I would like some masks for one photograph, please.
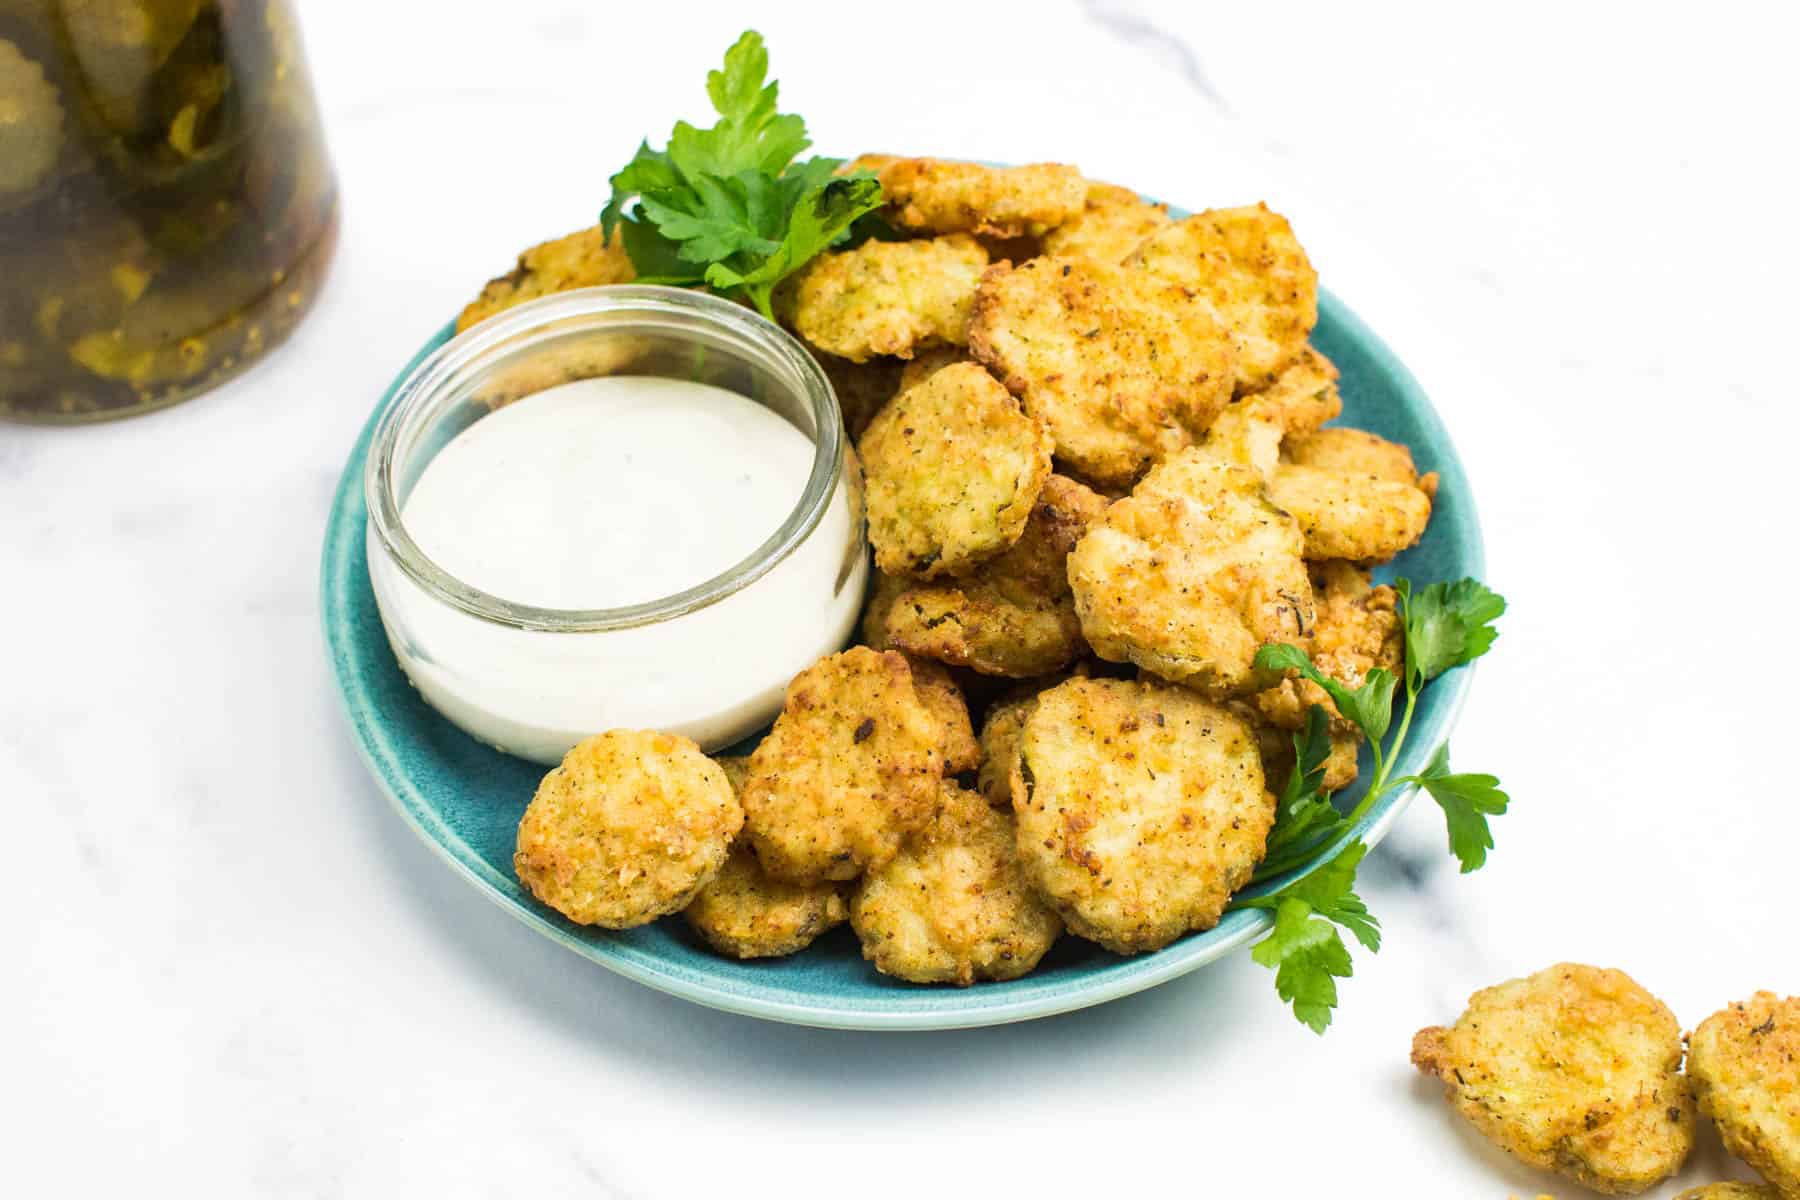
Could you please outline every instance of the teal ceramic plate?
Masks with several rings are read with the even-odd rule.
[[[1270,922],[1261,912],[1233,911],[1213,930],[1190,936],[1157,953],[1122,959],[1072,936],[1062,938],[1035,973],[1016,981],[965,988],[915,986],[885,979],[864,962],[849,930],[839,929],[796,957],[753,963],[730,961],[707,951],[677,917],[623,933],[576,926],[535,902],[516,881],[511,864],[516,825],[544,769],[493,750],[468,737],[424,703],[399,668],[383,633],[365,561],[364,460],[375,421],[373,416],[350,456],[329,517],[322,562],[322,613],[328,651],[358,745],[377,781],[409,824],[474,887],[526,925],[604,967],[683,999],[750,1016],[815,1026],[866,1029],[923,1029],[969,1027],[1035,1018],[1089,1006],[1145,989],[1195,969],[1256,940]],[[1335,298],[1322,293],[1315,343],[1342,370],[1343,420],[1412,446],[1422,470],[1438,471],[1441,479],[1434,516],[1425,537],[1386,572],[1425,581],[1483,575],[1482,544],[1467,480],[1443,425],[1415,381],[1384,344]],[[1462,667],[1427,686],[1396,775],[1415,773],[1450,732],[1471,677]],[[1379,841],[1411,797],[1393,793],[1368,813],[1357,832],[1371,844]],[[423,349],[401,377],[451,336],[447,327]],[[1366,782],[1366,777],[1343,797],[1352,801]]]

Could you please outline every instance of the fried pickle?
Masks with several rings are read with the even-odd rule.
[[[1023,726],[1019,759],[1010,779],[1020,850],[1027,874],[1073,932],[1124,955],[1159,949],[1187,932],[1216,925],[1232,893],[1247,883],[1261,859],[1275,811],[1275,799],[1266,789],[1254,734],[1242,720],[1186,690],[1151,681],[1073,678],[1043,693]]]
[[[969,349],[1023,399],[1026,411],[1044,421],[1055,440],[1057,456],[1084,477],[1106,486],[1130,485],[1148,464],[1192,444],[1230,400],[1233,374],[1230,339],[1206,305],[1183,288],[1151,274],[1083,259],[1046,257],[1012,268],[997,264],[982,275],[969,328]]]
[[[685,737],[655,732],[611,731],[581,741],[544,777],[519,824],[514,863],[519,878],[538,899],[577,923],[616,929],[637,926],[683,908],[718,871],[745,818],[726,774]]]
[[[1732,1181],[1725,1181],[1701,1186],[1684,1190],[1676,1195],[1674,1200],[1782,1200],[1781,1193],[1771,1186]]]
[[[1536,974],[1478,991],[1454,1026],[1422,1029],[1413,1040],[1412,1061],[1421,1071],[1443,1081],[1450,1104],[1496,1144],[1531,1165],[1561,1173],[1593,1189],[1612,1194],[1637,1194],[1679,1171],[1695,1141],[1695,1109],[1688,1085],[1681,1075],[1681,1028],[1668,1008],[1623,972],[1563,963]]]
[[[884,576],[879,578],[864,621],[864,637],[873,645],[901,650],[988,675],[1023,678],[1047,674],[1067,666],[1085,646],[1069,583],[1067,556],[1087,528],[1105,512],[1105,500],[1079,483],[1054,474],[1046,481],[1019,540],[1002,554],[961,577],[917,584]]]
[[[852,900],[850,919],[866,957],[881,973],[917,983],[953,983],[966,986],[977,980],[1012,980],[1032,970],[1062,932],[1058,915],[1034,894],[1020,867],[1012,814],[992,809],[980,796],[946,780],[936,817],[891,860],[868,873]]]
[[[943,768],[943,727],[919,698],[907,660],[899,654],[856,647],[820,660],[790,682],[783,710],[753,755],[742,795],[746,832],[765,870],[777,879],[801,883],[850,879],[894,856],[906,835],[926,825],[935,810]]]
[[[925,158],[909,158],[884,162],[877,173],[894,223],[901,228],[932,233],[973,233],[1002,238],[1039,235],[1069,220],[1082,210],[1087,184],[1074,167],[1049,162],[1015,167],[992,167],[974,163]]]
[[[976,770],[980,763],[981,753],[964,695],[947,668],[940,663],[928,659],[908,657],[916,694],[922,705],[931,713],[941,732],[941,753],[946,773],[959,773]]]
[[[723,866],[682,912],[687,922],[713,949],[726,956],[742,959],[785,956],[807,948],[819,935],[848,920],[848,905],[839,885],[831,883],[800,885],[772,880],[763,870],[746,839],[736,840]],[[725,773],[736,794],[740,794],[749,769],[748,757],[734,756],[713,759]]]
[[[1341,414],[1343,405],[1337,385],[1339,370],[1327,357],[1309,345],[1303,348],[1298,357],[1265,388],[1254,394],[1277,416],[1287,437],[1296,438],[1315,431]]]
[[[958,235],[925,240],[889,242],[870,239],[856,248],[815,258],[777,292],[777,307],[803,339],[821,351],[859,363],[881,355],[909,358],[925,347],[942,344],[965,345],[976,286],[988,261],[986,251],[971,237]]]
[[[886,573],[934,576],[958,573],[1000,553],[1019,539],[1051,468],[1052,442],[1042,424],[1024,413],[1018,400],[976,363],[950,364],[896,397],[875,416],[858,445],[864,471],[869,537],[878,567]]]
[[[1233,336],[1237,381],[1240,390],[1253,391],[1275,379],[1300,355],[1317,320],[1317,275],[1286,219],[1260,204],[1238,208],[1210,210],[1180,220],[1146,240],[1130,259],[1131,264],[1179,283],[1207,299]]]
[[[1351,688],[1361,687],[1369,670],[1379,667],[1398,675],[1403,661],[1403,639],[1396,592],[1389,586],[1374,587],[1369,573],[1351,563],[1331,561],[1308,564],[1316,611],[1310,646],[1311,661],[1327,676]],[[1332,733],[1355,734],[1355,726],[1340,715],[1325,691],[1313,682],[1293,676],[1254,696],[1256,706],[1266,721],[1285,730],[1301,730],[1311,706],[1322,705],[1330,716]]]
[[[1083,211],[1043,236],[1042,253],[1058,256],[1086,258],[1109,264],[1122,264],[1145,240],[1171,223],[1167,205],[1149,203],[1129,189],[1106,183],[1090,181],[1087,186]]]
[[[597,225],[526,249],[511,272],[489,281],[478,298],[462,310],[455,327],[459,333],[500,312],[528,300],[578,288],[627,283],[636,277],[632,262],[624,249],[619,228],[608,242]]]
[[[1384,563],[1420,540],[1430,519],[1432,502],[1427,492],[1411,484],[1294,463],[1279,463],[1268,482],[1269,499],[1295,519],[1304,535],[1306,558],[1315,560],[1338,559],[1363,563]]]
[[[1100,658],[1133,663],[1155,675],[1223,697],[1272,686],[1275,678],[1253,666],[1258,648],[1275,642],[1304,644],[1314,624],[1314,602],[1296,521],[1271,502],[1254,471],[1218,461],[1194,448],[1153,469],[1126,499],[1114,503],[1074,548],[1067,565],[1083,635]]]
[[[1763,990],[1746,1001],[1734,1003],[1704,1020],[1689,1038],[1688,1074],[1693,1083],[1701,1110],[1713,1119],[1728,1150],[1757,1171],[1788,1200],[1800,1197],[1800,997],[1783,998]]]

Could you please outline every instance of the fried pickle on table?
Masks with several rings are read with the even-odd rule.
[[[1276,805],[1265,784],[1254,734],[1242,720],[1187,690],[1151,681],[1073,678],[1041,694],[1022,729],[1019,759],[1010,779],[1020,855],[1038,892],[1061,914],[1069,930],[1124,955],[1159,949],[1190,931],[1215,926],[1232,894],[1248,882],[1264,852]]]
[[[1018,541],[1051,468],[1052,442],[1046,429],[1023,411],[1019,401],[977,363],[950,364],[895,397],[872,420],[858,446],[864,473],[869,537],[879,569],[891,574],[937,576],[964,572]]]
[[[1800,997],[1783,998],[1763,990],[1746,1001],[1734,1003],[1704,1020],[1690,1036],[1687,1069],[1702,1111],[1713,1119],[1728,1150],[1755,1170],[1789,1200],[1800,1196]]]
[[[866,957],[881,973],[917,983],[970,984],[977,980],[1009,980],[1031,972],[1061,933],[1062,923],[1054,911],[1035,895],[1020,868],[1012,813],[994,810],[978,795],[946,780],[937,814],[928,826],[911,837],[897,856],[866,874],[852,900],[850,919]]]
[[[1211,210],[1182,219],[1144,241],[1129,263],[1180,283],[1206,298],[1233,335],[1238,387],[1248,392],[1267,385],[1299,357],[1317,320],[1317,276],[1287,220],[1261,205]]]
[[[1084,486],[1059,474],[1048,477],[1019,539],[1002,554],[961,577],[920,583],[881,575],[865,616],[864,637],[874,646],[893,648],[988,675],[1025,678],[1047,674],[1067,666],[1084,648],[1066,565],[1071,548],[1106,509],[1105,500]]]
[[[608,241],[598,225],[526,249],[511,272],[490,281],[477,299],[464,308],[455,325],[458,333],[504,310],[533,299],[578,288],[628,283],[636,277],[635,269],[624,248],[619,228]]]
[[[939,344],[965,345],[975,289],[989,258],[979,243],[964,234],[931,239],[893,242],[872,239],[853,249],[818,256],[777,292],[777,308],[804,340],[819,350],[860,364],[878,355],[908,359],[924,348]]]
[[[848,920],[848,905],[839,884],[827,883],[803,885],[776,881],[767,876],[745,838],[735,841],[723,866],[682,911],[687,922],[713,949],[726,956],[742,959],[786,956],[804,949],[826,931]],[[749,770],[748,757],[718,757],[714,759],[740,794]]]
[[[1045,235],[1042,241],[1042,253],[1065,257],[1082,257],[1109,264],[1122,264],[1146,239],[1171,223],[1167,205],[1148,203],[1128,188],[1089,180],[1082,211]]]
[[[1268,482],[1268,497],[1297,521],[1305,539],[1305,557],[1316,560],[1338,559],[1361,563],[1384,563],[1419,541],[1431,516],[1432,500],[1424,490],[1412,484],[1283,461],[1277,465]]]
[[[519,878],[538,899],[577,923],[619,929],[637,926],[683,908],[717,872],[746,817],[725,773],[685,737],[656,732],[619,730],[592,736],[571,749],[558,766],[545,775],[519,824],[514,863]]]
[[[1348,562],[1328,561],[1308,564],[1316,609],[1309,651],[1314,665],[1329,677],[1351,688],[1361,687],[1369,670],[1379,667],[1398,675],[1403,662],[1403,638],[1396,591],[1388,585],[1374,586],[1368,572]],[[1342,717],[1321,686],[1293,676],[1253,697],[1263,717],[1278,728],[1300,730],[1312,705],[1323,706],[1332,718],[1332,732],[1354,733],[1355,727]]]
[[[900,654],[855,647],[817,662],[790,682],[783,710],[752,756],[742,795],[746,833],[765,870],[777,879],[801,883],[850,879],[894,856],[906,835],[926,825],[935,810],[943,769],[943,726],[918,696],[907,660]]]
[[[1475,993],[1454,1026],[1422,1029],[1413,1039],[1412,1063],[1443,1082],[1451,1105],[1496,1144],[1530,1165],[1559,1172],[1597,1191],[1636,1195],[1678,1172],[1694,1144],[1696,1118],[1693,1099],[1682,1073],[1681,1028],[1670,1010],[1623,972],[1565,963]]]
[[[908,656],[916,695],[938,724],[941,734],[941,753],[946,773],[958,773],[976,770],[979,765],[981,753],[974,731],[970,713],[962,691],[946,667],[936,661]]]
[[[1272,686],[1275,677],[1253,666],[1257,649],[1273,643],[1305,644],[1314,624],[1314,598],[1303,558],[1301,533],[1293,518],[1270,501],[1261,481],[1251,469],[1214,460],[1201,449],[1190,449],[1151,470],[1128,497],[1111,505],[1071,552],[1067,567],[1083,635],[1100,658],[1133,663],[1160,677],[1224,697]]]
[[[1044,257],[1015,268],[997,264],[983,274],[975,298],[968,343],[975,357],[992,368],[1024,403],[1027,412],[1045,422],[1055,440],[1057,456],[1077,473],[1102,486],[1128,486],[1149,464],[1193,443],[1231,399],[1233,373],[1231,341],[1204,301],[1156,275],[1078,258]]]
[[[941,234],[972,233],[1002,238],[1040,235],[1070,219],[1082,211],[1087,185],[1076,168],[1052,162],[1013,167],[992,167],[974,163],[928,158],[907,158],[883,162],[877,172],[893,223],[903,229]]]

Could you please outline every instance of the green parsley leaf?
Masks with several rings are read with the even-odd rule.
[[[773,289],[782,279],[833,244],[860,215],[881,204],[879,184],[871,179],[835,178],[814,187],[796,199],[789,216],[786,238],[749,271],[741,271],[733,261],[715,262],[706,269],[706,283],[723,291],[741,289],[766,316],[771,312]]]
[[[1492,624],[1506,611],[1505,599],[1476,580],[1466,578],[1452,583],[1436,582],[1415,591],[1410,581],[1400,578],[1394,585],[1400,597],[1406,645],[1406,666],[1409,689],[1414,690],[1445,671],[1485,654],[1499,634]]]
[[[611,178],[612,193],[600,217],[606,236],[622,225],[624,245],[642,282],[686,286],[704,283],[725,294],[747,299],[772,320],[772,295],[777,284],[819,254],[848,240],[857,222],[882,204],[880,185],[868,171],[835,177],[842,160],[819,157],[793,161],[811,143],[802,118],[778,112],[778,86],[767,80],[768,56],[760,35],[748,30],[726,53],[723,68],[708,73],[707,94],[719,119],[708,130],[677,121],[664,151],[642,144],[633,159]]]
[[[1276,909],[1276,924],[1269,936],[1252,948],[1252,958],[1259,964],[1276,970],[1275,985],[1280,998],[1291,1005],[1297,1018],[1317,1034],[1323,1034],[1329,1026],[1338,1001],[1336,979],[1353,975],[1353,963],[1340,934],[1332,924],[1314,915],[1312,910],[1301,900],[1285,900]]]
[[[1276,820],[1269,834],[1264,860],[1267,875],[1289,869],[1337,833],[1344,820],[1322,789],[1325,762],[1331,751],[1327,714],[1321,705],[1310,707],[1304,729],[1292,735],[1296,761],[1289,773],[1278,801]]]
[[[1351,688],[1319,670],[1303,650],[1288,644],[1271,644],[1259,648],[1254,660],[1256,668],[1269,671],[1294,669],[1326,691],[1342,716],[1356,724],[1372,743],[1379,743],[1386,734],[1391,720],[1396,678],[1383,667],[1369,670],[1361,687]]]
[[[1486,818],[1505,813],[1511,800],[1500,788],[1497,777],[1485,774],[1457,774],[1450,771],[1448,745],[1439,747],[1423,772],[1411,780],[1424,788],[1445,812],[1450,849],[1459,862],[1462,873],[1470,873],[1481,868],[1495,843]]]
[[[1275,969],[1277,994],[1292,1006],[1297,1018],[1317,1033],[1325,1032],[1337,1003],[1337,979],[1350,977],[1354,967],[1336,925],[1348,930],[1369,951],[1380,950],[1379,924],[1353,889],[1356,872],[1368,848],[1360,842],[1348,846],[1335,859],[1270,896],[1237,902],[1235,907],[1256,907],[1275,912],[1275,924],[1269,935],[1251,949],[1254,962]]]

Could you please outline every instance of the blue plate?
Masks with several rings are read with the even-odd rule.
[[[1021,980],[962,988],[913,986],[882,977],[863,961],[855,937],[841,928],[792,958],[743,964],[705,949],[677,916],[630,932],[611,932],[577,926],[537,903],[519,884],[511,867],[517,823],[545,769],[480,745],[426,705],[397,665],[379,618],[365,563],[364,462],[375,420],[371,417],[342,475],[326,530],[322,567],[322,614],[329,655],[360,751],[388,797],[418,834],[479,891],[531,928],[611,970],[686,1000],[751,1016],[812,1026],[867,1029],[957,1028],[1019,1021],[1086,1007],[1145,989],[1200,967],[1257,939],[1271,922],[1261,911],[1229,912],[1218,926],[1152,954],[1123,959],[1070,935],[1062,938],[1036,971]],[[1483,575],[1483,548],[1468,484],[1447,432],[1414,379],[1381,341],[1335,298],[1322,292],[1314,344],[1340,367],[1345,422],[1411,446],[1422,470],[1437,470],[1441,480],[1432,521],[1423,539],[1384,573],[1425,581]],[[1468,667],[1437,678],[1423,693],[1396,775],[1416,773],[1448,735],[1471,679]],[[1379,842],[1411,797],[1396,791],[1375,806],[1355,832],[1368,843]],[[408,365],[401,378],[452,335],[447,326]],[[1344,798],[1353,799],[1368,782],[1366,773]],[[1251,890],[1268,891],[1286,881],[1280,878]]]

